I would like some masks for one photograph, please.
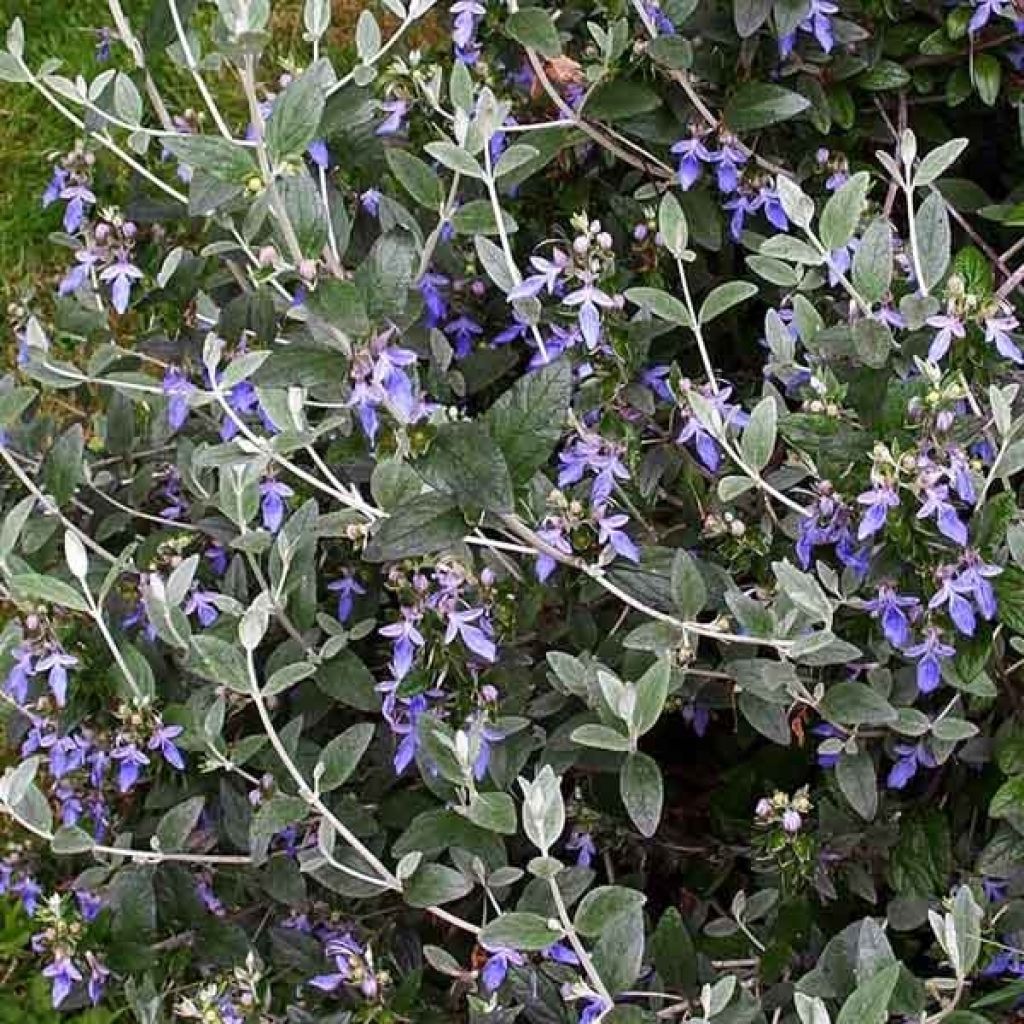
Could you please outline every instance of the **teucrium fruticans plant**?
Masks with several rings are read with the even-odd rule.
[[[994,1021],[1020,996],[1024,809],[1024,731],[1017,694],[1024,634],[1019,321],[1019,91],[1012,5],[746,0],[547,5],[383,1],[340,40],[327,1],[161,0],[130,12],[113,0],[98,65],[86,74],[35,54],[19,20],[10,25],[0,79],[31,90],[70,126],[45,197],[69,260],[56,292],[11,303],[12,367],[0,390],[2,652],[8,758],[0,799],[10,829],[0,869],[14,1006],[45,1003],[98,1020],[313,1021],[750,1022]]]

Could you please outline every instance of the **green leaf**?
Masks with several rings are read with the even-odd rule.
[[[663,783],[661,771],[656,762],[648,755],[642,752],[635,752],[627,757],[620,772],[620,795],[630,817],[641,834],[648,839],[655,834],[661,817],[663,801]]]
[[[882,725],[891,724],[897,720],[899,714],[886,699],[868,685],[852,681],[841,681],[830,686],[821,702],[821,712],[828,720],[841,725]]]
[[[460,541],[467,531],[465,520],[450,497],[437,493],[421,495],[401,507],[379,525],[365,550],[365,558],[371,562],[398,561],[442,550]]]
[[[913,179],[914,188],[921,188],[935,182],[962,155],[969,145],[969,140],[965,138],[956,138],[934,149],[922,158]]]
[[[517,830],[517,815],[515,802],[510,795],[500,792],[476,793],[465,813],[466,816],[471,822],[488,831],[512,836]]]
[[[271,840],[281,830],[306,818],[309,812],[309,806],[305,800],[297,796],[275,795],[264,801],[253,815],[250,824],[250,844],[254,857],[262,860],[265,856]]]
[[[688,226],[685,214],[677,198],[671,191],[666,191],[659,206],[658,217],[658,228],[663,243],[675,257],[682,259],[687,250],[688,234]]]
[[[276,100],[266,125],[266,144],[274,161],[300,157],[312,141],[317,137],[319,125],[326,105],[326,94],[322,79],[315,69],[311,69],[292,82]]]
[[[733,307],[743,302],[757,294],[759,289],[755,284],[745,281],[731,281],[715,287],[704,300],[698,314],[698,320],[701,325],[709,323]]]
[[[428,863],[419,868],[405,883],[403,889],[403,897],[410,906],[421,908],[447,903],[461,898],[472,891],[473,883],[459,872],[442,864]]]
[[[241,653],[236,646],[210,634],[204,634],[190,637],[189,652],[185,665],[186,670],[207,680],[227,687],[237,693],[251,694],[251,687],[245,662]]]
[[[660,35],[648,43],[646,52],[649,57],[658,64],[670,70],[677,71],[689,69],[693,63],[693,45],[689,40],[678,35]]]
[[[760,401],[751,414],[749,422],[742,435],[740,445],[744,459],[755,471],[759,471],[767,465],[774,451],[777,437],[777,406],[773,397],[767,396]]]
[[[598,87],[585,105],[584,112],[587,117],[610,122],[632,118],[654,111],[662,105],[661,97],[652,89],[640,83],[627,80],[619,79]]]
[[[1016,776],[1005,781],[995,793],[989,805],[989,817],[999,819],[1015,818],[1020,821],[1024,810],[1024,776]]]
[[[1014,565],[1007,565],[993,583],[997,599],[998,618],[1001,623],[1020,635],[1024,635],[1024,570]]]
[[[478,938],[480,945],[489,950],[508,948],[531,952],[547,949],[561,938],[563,933],[560,928],[549,927],[549,919],[533,913],[521,912],[513,912],[502,915],[484,926]]]
[[[865,230],[852,261],[852,278],[854,286],[868,302],[877,302],[882,300],[890,290],[893,273],[893,250],[891,225],[883,218],[876,218]]]
[[[648,287],[636,287],[626,290],[625,295],[627,300],[667,321],[686,327],[692,327],[692,321],[686,307],[677,299],[660,289]]]
[[[499,235],[498,224],[492,204],[486,199],[476,199],[461,204],[451,217],[450,222],[456,233],[464,235]],[[510,235],[518,231],[518,223],[502,208],[501,212],[502,220],[506,233]]]
[[[39,394],[36,389],[29,387],[17,387],[0,395],[0,427],[11,427]]]
[[[59,506],[64,507],[69,503],[77,488],[84,478],[84,434],[81,426],[76,424],[61,434],[51,447],[44,462],[42,477],[43,489],[54,498]]]
[[[917,212],[916,223],[916,235],[919,247],[923,285],[930,290],[939,282],[946,272],[951,260],[952,236],[949,216],[945,201],[939,193],[934,192],[923,201]]]
[[[671,571],[671,581],[672,599],[684,619],[691,620],[704,608],[708,598],[707,587],[694,559],[686,550],[680,549],[674,554]]]
[[[1002,82],[1002,66],[997,57],[988,53],[975,54],[972,62],[973,70],[973,82],[980,98],[988,106],[994,106],[998,98]]]
[[[350,727],[330,741],[320,754],[317,765],[322,767],[322,771],[319,775],[319,791],[326,793],[343,785],[350,778],[373,738],[375,728],[372,723],[359,723]]]
[[[888,1018],[888,1007],[900,975],[900,965],[896,963],[883,968],[857,987],[844,1003],[837,1017],[836,1024],[885,1024]]]
[[[880,368],[885,366],[893,346],[893,338],[891,330],[886,323],[876,319],[862,318],[853,325],[852,334],[853,347],[860,361],[868,367]]]
[[[860,817],[868,821],[874,820],[878,807],[878,791],[874,763],[868,751],[862,750],[855,754],[843,753],[836,764],[835,773],[840,790]]]
[[[662,915],[651,938],[651,949],[655,967],[669,990],[690,993],[697,987],[697,955],[693,940],[683,921],[681,914],[675,907],[669,907]]]
[[[662,657],[652,665],[636,683],[636,700],[633,713],[632,724],[637,735],[644,735],[652,729],[659,719],[667,698],[671,677],[671,668],[668,658]]]
[[[577,908],[573,921],[575,929],[584,936],[590,938],[600,935],[604,929],[626,915],[645,906],[646,896],[637,890],[622,886],[608,885],[597,887],[586,894]]]
[[[318,187],[304,168],[300,173],[284,177],[277,184],[278,193],[287,216],[292,225],[302,253],[309,258],[317,258],[327,241],[328,237],[327,212]],[[282,251],[288,245],[284,233],[275,220],[273,227]]]
[[[498,512],[511,512],[513,507],[512,480],[501,450],[483,424],[478,422],[456,422],[439,426],[424,462],[417,468],[426,481],[437,489],[449,492],[461,505],[494,510]]]
[[[526,483],[548,460],[563,433],[569,410],[572,388],[572,369],[568,359],[560,359],[520,378],[484,415],[484,422],[501,451],[514,484]]]
[[[573,742],[590,748],[621,752],[627,752],[630,748],[629,738],[614,728],[598,724],[586,724],[577,727],[572,732],[570,737]]]
[[[156,828],[156,837],[159,843],[159,849],[164,852],[173,852],[183,850],[188,839],[196,827],[205,804],[205,797],[197,796],[186,800],[165,813]]]
[[[600,936],[593,950],[593,963],[609,991],[618,992],[629,989],[638,976],[642,967],[645,942],[644,916],[640,905],[635,904],[624,912],[609,920],[601,931]]]
[[[528,7],[512,13],[507,19],[505,28],[508,35],[523,46],[533,50],[550,59],[558,56],[561,52],[561,46],[557,29],[550,14],[539,7]]]
[[[728,101],[724,113],[724,121],[733,132],[741,133],[757,130],[798,116],[810,107],[810,101],[800,94],[773,84],[756,82],[741,86]]]
[[[772,566],[780,587],[790,601],[808,615],[814,621],[822,621],[830,628],[832,619],[832,606],[829,599],[815,578],[809,574],[800,571],[787,560],[779,562],[773,562]]]
[[[30,572],[13,574],[10,580],[12,593],[16,600],[43,602],[80,612],[89,612],[89,606],[80,592],[70,585],[52,577]]]
[[[484,172],[477,160],[464,150],[450,142],[444,141],[429,143],[424,147],[426,152],[443,165],[465,176],[480,179],[484,178]]]
[[[163,143],[172,154],[189,167],[203,171],[219,181],[243,186],[252,176],[258,176],[258,170],[252,150],[219,136],[197,135],[177,135],[164,138]]]
[[[742,40],[754,35],[765,23],[772,10],[773,0],[734,0],[733,7],[733,20],[737,33]]]
[[[870,175],[864,170],[851,176],[827,201],[822,211],[819,222],[820,239],[827,250],[832,251],[842,248],[854,235],[863,212],[870,183]]]
[[[58,828],[51,841],[51,849],[55,855],[62,856],[82,854],[91,851],[96,841],[90,834],[80,827],[72,825],[65,825]]]

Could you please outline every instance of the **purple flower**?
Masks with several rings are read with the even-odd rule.
[[[885,526],[889,509],[898,507],[900,503],[899,495],[891,482],[883,481],[875,484],[871,490],[858,495],[857,502],[865,506],[867,510],[861,520],[858,530],[858,539],[862,540],[876,533]]]
[[[813,35],[822,49],[827,53],[833,49],[835,40],[831,17],[838,12],[838,6],[830,0],[811,0],[809,10],[798,26],[799,31]],[[787,57],[793,50],[795,43],[795,32],[779,38],[779,49],[781,57]]]
[[[671,152],[680,158],[677,171],[677,175],[680,186],[685,190],[689,190],[700,177],[703,164],[711,165],[716,158],[706,147],[700,137],[695,134],[691,138],[678,141],[671,148]]]
[[[583,829],[573,829],[565,845],[566,850],[576,852],[576,865],[583,867],[590,867],[598,851],[590,832]]]
[[[954,580],[955,570],[947,565],[937,569],[936,578],[940,586],[928,603],[928,609],[935,610],[946,604],[948,613],[958,631],[967,636],[973,636],[976,626],[976,619],[973,607],[958,589]]]
[[[58,955],[53,962],[45,967],[42,972],[43,976],[52,979],[52,1004],[54,1008],[59,1007],[70,993],[76,982],[80,982],[83,976],[70,957]]]
[[[801,815],[795,810],[791,808],[787,808],[782,815],[782,826],[785,831],[790,834],[795,834],[801,829],[803,822]]]
[[[579,966],[580,962],[578,955],[568,946],[562,942],[557,942],[541,952],[542,957],[555,963],[571,966]]]
[[[497,990],[505,980],[510,966],[521,966],[525,964],[525,958],[519,953],[514,950],[499,947],[492,950],[491,955],[486,962],[480,973],[480,979],[485,990],[491,992]]]
[[[87,208],[96,203],[96,197],[85,184],[70,184],[61,190],[60,197],[68,201],[64,214],[63,222],[65,229],[69,234],[73,234],[79,230],[85,221]]]
[[[37,662],[35,669],[36,673],[48,672],[47,681],[51,692],[59,707],[63,707],[66,702],[68,679],[68,668],[76,666],[78,662],[76,658],[68,654],[58,647],[54,647]]]
[[[966,332],[966,328],[963,322],[956,316],[943,314],[930,317],[926,322],[930,326],[937,328],[938,332],[931,343],[928,353],[928,359],[934,363],[938,363],[947,353],[954,339],[964,339]]]
[[[292,496],[294,492],[289,486],[274,478],[270,478],[263,481],[260,486],[260,492],[262,496],[261,507],[262,521],[265,528],[272,534],[276,534],[282,525],[286,509],[285,499]]]
[[[97,918],[102,908],[103,902],[99,896],[88,890],[75,890],[75,897],[79,912],[85,922],[90,923]]]
[[[639,562],[639,552],[635,544],[622,528],[629,522],[629,518],[624,514],[607,515],[604,506],[598,506],[596,512],[599,535],[599,543],[605,547],[606,555],[609,548],[615,553],[635,563]]]
[[[408,110],[408,103],[403,100],[394,100],[381,103],[381,109],[389,114],[376,129],[376,135],[383,136],[396,134],[403,130],[405,117]]]
[[[137,746],[134,742],[118,744],[111,752],[111,757],[119,762],[118,777],[118,788],[121,793],[125,793],[132,789],[139,779],[141,768],[150,763],[150,759]]]
[[[565,534],[565,526],[561,519],[550,523],[537,531],[537,536],[553,549],[567,555],[572,555],[572,548]],[[556,569],[559,563],[554,556],[542,551],[538,556],[535,565],[535,572],[538,580],[543,583],[549,578]]]
[[[423,299],[427,313],[426,322],[427,327],[437,327],[448,317],[448,304],[443,292],[450,284],[450,279],[442,274],[430,272],[423,275],[418,284],[418,288]]]
[[[968,25],[968,31],[973,34],[978,32],[987,25],[991,18],[1006,15],[1008,8],[1008,0],[972,0],[976,8]]]
[[[365,212],[373,217],[378,217],[382,195],[380,191],[374,188],[370,188],[360,193],[359,198],[360,205]]]
[[[471,608],[463,611],[451,610],[449,614],[443,643],[450,644],[458,635],[468,648],[484,660],[492,662],[496,659],[497,649],[491,634],[492,630],[483,608]],[[479,626],[473,624],[479,622]]]
[[[600,997],[595,997],[587,1001],[587,1002],[579,1018],[578,1024],[595,1024],[605,1016],[612,1006],[610,1002]]]
[[[168,726],[160,724],[156,729],[147,744],[147,750],[159,750],[165,761],[179,771],[184,771],[185,765],[181,752],[173,741],[184,732],[183,727],[175,725]]]
[[[162,389],[164,394],[168,399],[167,415],[169,428],[174,432],[180,429],[184,424],[187,418],[189,410],[189,396],[197,390],[181,369],[172,366],[168,368],[162,382]]]
[[[143,272],[130,261],[128,254],[125,250],[120,250],[114,263],[104,269],[100,274],[100,280],[111,283],[111,296],[115,310],[120,314],[124,314],[127,310],[133,281],[139,280],[144,277]]]
[[[725,193],[733,193],[738,188],[740,172],[748,160],[748,152],[730,137],[722,139],[720,150],[712,155],[712,160],[716,165],[716,173],[718,188]]]
[[[337,618],[342,623],[346,622],[352,614],[355,597],[366,593],[366,589],[361,585],[355,577],[350,574],[346,574],[339,579],[328,584],[327,589],[338,594]]]
[[[43,207],[47,208],[59,199],[63,190],[67,184],[68,176],[67,170],[59,166],[55,166],[52,177],[43,194],[41,202]]]
[[[920,693],[930,693],[939,686],[941,679],[941,661],[953,657],[956,650],[951,646],[942,642],[940,630],[930,626],[925,632],[923,640],[919,643],[908,648],[903,652],[908,658],[917,659],[917,683]]]
[[[394,642],[393,655],[391,666],[395,676],[399,680],[405,677],[411,668],[415,657],[416,648],[423,647],[425,639],[416,627],[422,615],[416,609],[404,607],[401,609],[402,619],[397,622],[380,628],[379,633],[383,636],[392,638]]]
[[[462,359],[469,355],[472,350],[475,339],[483,333],[483,327],[465,313],[445,324],[444,333],[453,338],[455,355],[457,359]]]
[[[995,592],[989,580],[1001,574],[1003,569],[994,565],[984,563],[977,552],[968,550],[964,557],[965,567],[953,584],[953,589],[960,594],[970,594],[973,598],[978,610],[984,619],[991,620],[996,616],[997,604]]]
[[[11,892],[20,898],[25,913],[30,917],[35,915],[39,904],[39,899],[42,894],[42,888],[31,876],[25,875],[11,886]]]
[[[87,984],[87,991],[90,1001],[94,1006],[98,1004],[102,997],[106,983],[111,973],[109,969],[89,950],[85,955],[90,972]]]
[[[1007,316],[987,318],[985,322],[985,341],[994,344],[1000,355],[1018,364],[1024,364],[1024,355],[1011,338],[1009,332],[1014,330],[1019,326],[1019,322],[1015,316],[1007,315]]]
[[[204,627],[211,627],[219,617],[219,611],[214,600],[217,596],[216,592],[206,592],[195,586],[190,592],[184,606],[185,615],[197,614],[200,624]]]
[[[955,509],[948,501],[949,494],[947,485],[933,485],[925,489],[925,499],[917,513],[917,519],[929,518],[934,516],[940,533],[960,546],[966,545],[968,537],[967,528],[960,519]]]
[[[907,744],[896,744],[895,749],[897,759],[888,774],[886,784],[889,789],[902,790],[913,779],[917,772],[919,766],[930,768],[936,765],[935,759],[928,751],[922,741],[915,745]]]
[[[891,585],[883,584],[878,587],[876,598],[866,602],[864,606],[873,618],[881,621],[883,632],[889,642],[896,648],[904,648],[910,640],[909,620],[904,609],[916,609],[920,602],[916,597],[909,595],[899,595]]]
[[[308,147],[307,152],[314,164],[321,169],[326,171],[329,167],[329,154],[326,141],[322,139],[316,139]]]

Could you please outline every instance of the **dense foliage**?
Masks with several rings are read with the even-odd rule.
[[[0,949],[5,962],[0,1019],[291,1024],[378,1022],[829,1024],[973,1024],[1010,1019],[1024,993],[1024,561],[1021,284],[1024,9],[1009,0],[616,0],[539,4],[382,0],[381,21],[365,9],[348,44],[333,35],[329,0],[305,0],[298,34],[266,0],[111,2],[90,76],[35,57],[20,20],[10,25],[0,78],[38,92],[70,124],[45,197],[68,268],[55,288],[10,304],[10,371],[0,384],[0,646],[6,770],[0,782]]]

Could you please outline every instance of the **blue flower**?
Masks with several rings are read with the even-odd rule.
[[[941,679],[941,661],[953,657],[956,650],[951,646],[942,642],[940,630],[930,626],[925,632],[923,640],[919,643],[907,648],[904,653],[908,658],[917,659],[917,683],[920,693],[930,693],[939,686]]]
[[[910,640],[909,620],[905,610],[919,608],[919,599],[911,595],[899,595],[893,586],[884,583],[878,587],[876,598],[866,602],[864,608],[871,613],[871,617],[881,621],[883,632],[889,642],[896,648],[904,648]]]
[[[867,510],[862,517],[858,530],[858,539],[863,540],[875,534],[885,526],[889,509],[899,507],[900,501],[898,493],[890,481],[880,481],[875,484],[871,490],[864,492],[857,497],[857,502],[865,506]]]
[[[272,534],[276,534],[282,525],[286,509],[285,499],[295,494],[292,488],[275,478],[270,478],[261,482],[260,491],[262,498],[261,505],[262,521],[265,528]]]
[[[896,744],[895,749],[897,759],[888,774],[886,784],[888,788],[898,790],[904,789],[917,773],[919,766],[930,768],[935,767],[936,762],[934,758],[929,752],[922,741],[915,745],[907,744]]]
[[[510,965],[521,966],[525,964],[525,958],[515,950],[498,947],[491,950],[491,955],[486,962],[480,973],[480,979],[485,990],[492,993],[501,986],[507,975]]]

